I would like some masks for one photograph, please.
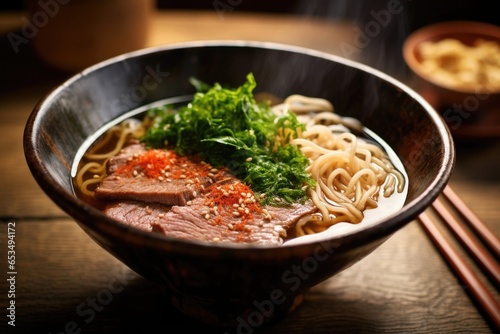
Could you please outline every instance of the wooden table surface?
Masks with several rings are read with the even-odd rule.
[[[47,67],[35,57],[29,43],[15,54],[6,35],[21,28],[23,13],[2,13],[0,17],[2,40],[0,46],[0,148],[3,170],[0,180],[0,332],[33,333],[104,333],[117,332],[166,333],[195,331],[199,332],[224,333],[222,329],[208,328],[185,317],[164,302],[162,288],[154,285],[133,272],[98,246],[63,212],[42,192],[32,177],[25,162],[22,145],[22,134],[27,117],[38,100],[53,87],[69,76]],[[487,333],[494,331],[470,298],[467,286],[457,279],[417,221],[413,221],[399,231],[373,253],[352,267],[313,288],[301,307],[281,323],[254,331],[261,333]],[[353,27],[346,23],[337,24],[294,17],[239,13],[235,11],[221,18],[214,12],[163,12],[154,14],[148,45],[203,39],[248,39],[290,43],[336,53],[340,42],[352,38]],[[500,140],[494,139],[487,142],[457,142],[457,163],[450,185],[482,220],[500,236]],[[7,262],[9,227],[15,227],[15,285],[10,285]],[[9,325],[6,310],[11,300],[15,300],[15,327]],[[111,285],[124,287],[110,299],[103,299],[104,293]],[[499,294],[487,283],[497,298]],[[8,295],[15,287],[15,297]]]

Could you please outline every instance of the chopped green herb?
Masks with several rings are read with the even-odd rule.
[[[185,155],[198,154],[207,162],[216,167],[224,166],[237,177],[250,186],[258,194],[266,194],[264,202],[278,204],[283,202],[290,203],[307,199],[305,188],[314,185],[314,181],[305,170],[310,162],[295,145],[291,145],[290,141],[297,136],[297,129],[304,130],[304,124],[300,123],[293,112],[283,116],[278,116],[273,113],[269,103],[257,103],[253,94],[256,84],[254,76],[250,72],[245,83],[234,89],[224,88],[217,83],[210,87],[198,80],[191,81],[194,86],[203,91],[198,91],[187,105],[176,109],[166,106],[149,110],[149,116],[154,122],[143,138],[147,145],[154,147],[172,147],[178,154]],[[281,201],[274,201],[277,197]]]

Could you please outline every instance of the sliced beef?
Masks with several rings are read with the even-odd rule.
[[[266,207],[268,212],[272,212],[270,220],[265,213],[255,213],[252,218],[247,220],[242,224],[241,218],[233,216],[230,212],[222,213],[218,216],[211,215],[206,219],[205,212],[210,208],[197,202],[190,206],[175,206],[156,223],[152,226],[153,231],[169,236],[185,239],[194,240],[193,239],[212,242],[246,243],[259,244],[267,244],[282,245],[283,239],[287,237],[287,232],[303,215],[314,212],[316,209],[310,200],[303,204],[294,204],[288,207]],[[276,218],[272,215],[276,213]]]
[[[188,240],[196,240],[212,242],[267,244],[281,245],[288,232],[303,215],[314,212],[316,208],[310,200],[303,204],[295,204],[284,207],[278,207],[268,206],[254,210],[245,216],[244,212],[238,216],[233,213],[238,211],[233,206],[225,207],[215,206],[208,196],[200,196],[185,206],[174,206],[169,209],[163,205],[134,202],[128,202],[109,205],[105,210],[106,214],[125,223],[145,230],[152,231],[173,237]],[[210,187],[218,187],[217,183]],[[225,179],[226,184],[229,180]]]
[[[129,201],[123,202],[113,202],[107,205],[104,211],[107,215],[117,220],[125,223],[128,225],[147,231],[152,231],[152,226],[157,223],[159,223],[159,219],[167,212],[170,210],[171,207],[160,204],[148,204],[143,202]]]
[[[98,186],[95,193],[97,198],[107,200],[108,204],[104,210],[105,214],[128,225],[180,239],[214,242],[265,244],[281,245],[288,232],[302,216],[317,211],[311,200],[303,204],[296,204],[285,207],[276,207],[272,206],[262,207],[249,187],[233,176],[222,169],[216,170],[209,165],[193,158],[181,157],[171,151],[163,150],[148,150],[140,144],[134,144],[125,148],[116,156],[110,159],[108,166],[108,175]]]
[[[109,160],[107,167],[108,174],[95,190],[96,199],[107,200],[128,200],[171,205],[184,205],[203,191],[203,188],[209,185],[213,182],[210,175],[211,166],[193,158],[177,156],[173,151],[161,150],[148,150],[141,144],[134,144],[126,147],[117,155]]]
[[[315,208],[310,200],[303,204],[295,204],[288,207],[267,207],[268,211],[273,213],[271,219],[265,219],[264,214],[255,215],[253,219],[247,221],[240,227],[241,219],[228,214],[218,217],[212,216],[205,219],[205,212],[211,209],[196,199],[194,204],[187,206],[173,206],[171,210],[164,205],[156,204],[148,204],[141,202],[122,202],[109,204],[104,211],[107,215],[126,224],[148,231],[152,231],[176,238],[187,240],[195,240],[213,242],[268,244],[281,245],[286,236],[287,230],[293,227],[300,217],[306,214],[314,212]]]
[[[144,178],[132,178],[112,177],[106,178],[96,190],[96,198],[107,200],[131,200],[140,201],[148,203],[161,203],[167,205],[185,205],[187,201],[192,199],[201,189],[200,187],[188,187],[186,183],[180,180],[169,182],[164,182],[157,180],[148,180]]]
[[[110,158],[108,162],[107,169],[108,174],[112,174],[116,172],[118,168],[125,165],[134,155],[138,155],[143,153],[147,150],[144,145],[137,141],[129,141],[127,146],[126,146],[116,155]]]

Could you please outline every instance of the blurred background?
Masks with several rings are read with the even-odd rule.
[[[448,0],[435,1],[431,0],[400,0],[402,4],[409,6],[411,14],[411,27],[416,28],[434,22],[444,20],[459,19],[476,20],[498,24],[500,20],[494,1]],[[369,0],[276,0],[272,1],[258,0],[251,1],[242,1],[238,6],[239,10],[264,12],[285,13],[294,13],[308,15],[355,18],[363,15],[363,8],[376,8],[377,4],[386,4],[391,1]],[[214,1],[202,0],[188,0],[184,1],[166,0],[156,0],[156,7],[162,9],[213,9]],[[25,0],[3,0],[0,4],[0,10],[23,10],[25,6]]]
[[[172,0],[151,0],[154,7],[160,10],[192,10],[223,11],[228,14],[233,13],[251,12],[296,15],[302,17],[311,17],[333,22],[342,21],[356,22],[359,28],[374,20],[374,13],[390,6],[405,8],[400,14],[392,16],[390,24],[384,27],[362,52],[361,58],[364,62],[381,69],[397,77],[404,75],[404,66],[400,50],[404,39],[413,31],[423,26],[436,22],[451,20],[468,20],[499,24],[500,18],[495,8],[495,1],[447,0],[436,1],[432,0],[372,0],[276,0],[272,1],[256,0],[249,1],[237,0],[228,1],[222,0],[211,1],[201,0],[176,1]],[[44,3],[48,4],[57,0],[3,0],[0,4],[0,12],[15,12],[27,10],[31,3]],[[2,34],[2,41],[5,42],[5,34]],[[70,1],[60,1],[62,5]]]
[[[344,31],[350,33],[351,47],[353,43],[363,46],[353,51],[341,46],[337,37],[326,33],[320,37],[324,39],[324,51],[335,53],[358,60],[383,71],[403,81],[407,78],[409,72],[404,62],[401,51],[404,40],[412,32],[419,28],[432,23],[451,20],[468,20],[499,24],[500,20],[496,10],[494,1],[448,0],[375,0],[371,1],[359,0],[278,0],[271,1],[257,0],[248,1],[240,0],[191,0],[185,1],[163,0],[117,1],[111,0],[100,3],[149,3],[155,10],[172,12],[179,11],[185,12],[203,10],[211,15],[214,21],[231,21],[243,13],[278,14],[297,16],[297,24],[304,24],[304,19],[316,19],[327,25],[342,22]],[[61,68],[65,66],[67,70],[61,72],[61,78],[65,78],[67,74],[78,70],[78,64],[67,64],[63,62],[78,59],[58,51],[64,47],[63,42],[53,43],[43,42],[44,36],[57,33],[66,38],[72,31],[55,27],[55,22],[64,15],[54,15],[46,25],[41,15],[38,19],[45,26],[34,34],[33,43],[30,38],[23,40],[27,22],[31,22],[26,13],[18,16],[9,16],[11,23],[2,22],[0,50],[4,66],[0,67],[4,79],[0,83],[0,91],[12,90],[18,81],[7,79],[21,75],[31,75],[31,82],[36,82],[38,77],[45,81],[44,70],[48,60],[58,61]],[[54,3],[62,10],[78,2],[77,0],[2,0],[0,4],[0,13],[22,13],[29,10],[36,13],[36,6],[42,4],[49,6]],[[130,44],[129,48],[136,49],[142,46],[140,31],[129,28],[136,33],[123,38]],[[74,42],[67,48],[81,55],[93,48],[81,41],[75,42],[75,38],[70,39]],[[83,26],[100,29],[97,23],[98,17],[92,16],[74,26],[83,31]],[[108,43],[100,56],[105,59],[128,50],[117,47],[114,52]],[[13,60],[25,62],[26,67],[14,69],[7,65]],[[397,15],[383,17],[382,12],[392,8],[397,9]],[[38,51],[38,55],[47,60],[43,63],[32,50],[45,43],[44,49]],[[276,31],[273,38],[287,42],[285,26],[280,36],[276,38]],[[372,29],[374,38],[363,35],[363,29]],[[17,43],[18,49],[24,52],[12,52],[12,45]],[[89,58],[88,64],[96,63],[101,58]],[[49,68],[50,77],[54,78],[58,72]],[[109,34],[117,44],[118,39],[110,29]],[[190,31],[186,38],[197,36],[196,32]],[[171,42],[168,38],[170,31],[164,31],[166,41]],[[183,25],[178,28],[180,32],[187,27]],[[163,43],[163,38],[154,41]],[[262,36],[265,41],[270,36]],[[168,28],[175,27],[173,22]],[[203,38],[203,31],[198,35]],[[127,18],[121,21],[132,21]],[[135,8],[136,14],[141,12]],[[132,44],[134,38],[137,44]],[[87,34],[93,32],[88,29]],[[87,3],[96,2],[88,0]],[[245,34],[241,34],[243,40]],[[150,39],[148,45],[152,44]]]

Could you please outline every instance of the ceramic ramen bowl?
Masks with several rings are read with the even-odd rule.
[[[446,185],[454,165],[454,146],[448,129],[433,108],[418,94],[393,78],[366,66],[328,54],[292,46],[246,41],[206,41],[184,43],[147,49],[113,58],[89,68],[66,81],[43,98],[34,109],[25,127],[24,144],[26,160],[35,179],[48,196],[70,216],[97,243],[140,275],[165,287],[170,303],[186,314],[206,323],[224,326],[234,326],[242,321],[256,326],[281,319],[299,305],[305,293],[312,287],[357,263],[428,207]],[[241,84],[249,71],[253,73],[257,81],[256,91],[269,92],[281,98],[291,94],[300,94],[328,99],[346,116],[357,118],[392,148],[401,161],[408,176],[407,193],[401,209],[354,230],[281,246],[226,245],[175,239],[129,227],[110,218],[75,195],[72,183],[72,170],[82,145],[102,127],[129,111],[165,99],[193,94],[194,90],[187,79],[194,76],[208,83],[216,82],[235,87]],[[300,268],[305,275],[298,275],[292,268]]]

